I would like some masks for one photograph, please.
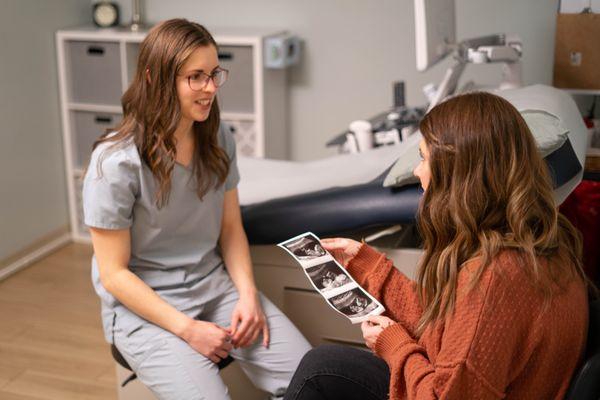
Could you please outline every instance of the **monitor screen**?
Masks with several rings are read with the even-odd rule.
[[[415,28],[417,69],[420,71],[425,71],[443,58],[452,51],[451,45],[456,43],[455,22],[455,0],[414,0],[415,16]]]

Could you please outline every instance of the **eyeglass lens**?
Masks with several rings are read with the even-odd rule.
[[[189,76],[188,80],[190,88],[197,91],[203,89],[208,83],[211,78],[215,86],[220,87],[227,79],[228,71],[224,69],[220,69],[215,71],[210,75],[202,72]]]

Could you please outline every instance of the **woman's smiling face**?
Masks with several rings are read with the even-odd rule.
[[[202,78],[202,74],[211,75],[213,71],[219,67],[218,54],[216,48],[211,45],[198,47],[194,50],[182,67],[177,80],[177,92],[182,115],[182,119],[192,122],[200,122],[205,121],[208,117],[217,91],[217,87],[212,79],[209,79],[205,87],[200,90],[195,91],[190,87],[189,80]]]

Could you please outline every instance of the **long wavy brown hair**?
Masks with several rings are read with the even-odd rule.
[[[489,93],[471,93],[452,98],[433,108],[420,123],[420,129],[429,151],[430,182],[419,207],[417,224],[424,240],[424,255],[418,269],[417,280],[424,312],[416,329],[419,336],[429,323],[442,320],[451,313],[455,304],[459,271],[465,263],[479,257],[482,265],[473,276],[470,287],[473,288],[493,259],[502,249],[515,249],[522,260],[523,268],[548,301],[557,288],[577,277],[586,280],[581,264],[582,246],[579,232],[558,211],[554,201],[551,180],[545,163],[538,152],[533,137],[520,113],[505,99]]]
[[[160,208],[167,204],[171,186],[171,176],[176,160],[176,146],[174,134],[182,117],[176,87],[176,78],[189,56],[199,47],[210,46],[218,47],[211,34],[201,25],[182,19],[171,19],[160,23],[151,29],[141,44],[135,75],[131,84],[121,99],[124,115],[114,134],[107,133],[94,143],[94,149],[103,142],[113,142],[108,151],[133,140],[143,161],[151,171],[157,183],[156,204]],[[219,145],[217,136],[220,122],[218,102],[214,100],[207,120],[193,123],[195,149],[194,158],[192,163],[197,182],[197,191],[200,198],[210,189],[223,184],[228,173],[229,161],[227,154]]]

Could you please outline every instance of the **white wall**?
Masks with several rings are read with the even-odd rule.
[[[302,37],[306,43],[303,64],[293,69],[290,76],[289,115],[293,158],[301,160],[319,158],[333,152],[324,148],[324,143],[344,129],[351,120],[368,117],[389,107],[392,101],[391,82],[404,79],[407,83],[407,98],[410,104],[417,105],[425,101],[420,89],[425,83],[439,81],[448,63],[440,65],[423,74],[417,72],[415,66],[413,0],[256,0],[249,1],[229,0],[145,0],[145,20],[152,22],[175,17],[184,17],[200,22],[209,28],[221,26],[255,26],[282,27]],[[558,0],[456,0],[458,35],[460,39],[492,33],[511,32],[520,34],[524,43],[524,78],[526,83],[551,83],[555,19]],[[487,66],[476,66],[467,71],[466,77],[478,76],[486,83],[497,82],[500,68]],[[124,19],[130,19],[130,1],[120,0]]]
[[[0,260],[7,258],[52,232],[68,225],[66,192],[59,111],[54,32],[59,28],[91,22],[89,0],[0,0],[0,237]]]

